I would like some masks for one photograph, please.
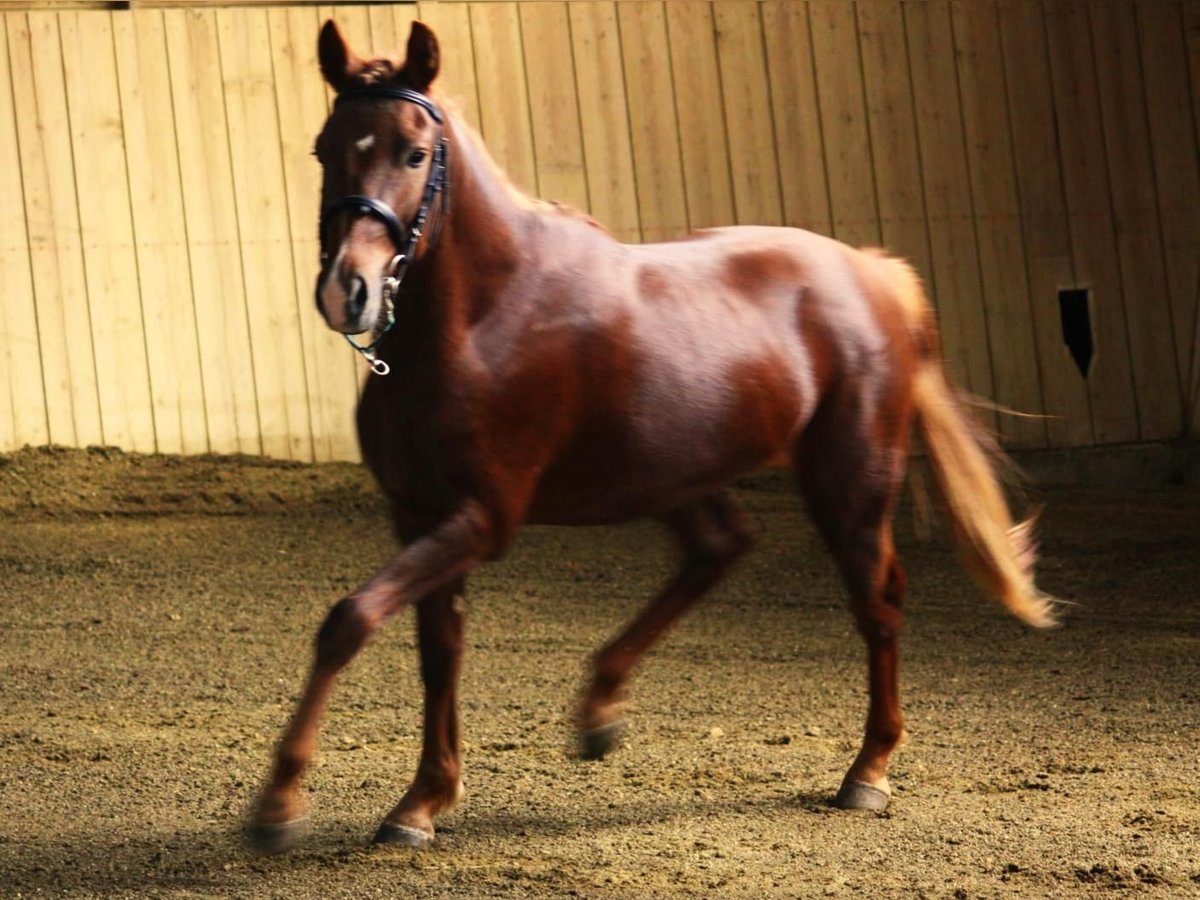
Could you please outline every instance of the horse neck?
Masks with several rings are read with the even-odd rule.
[[[446,130],[449,160],[449,203],[438,211],[446,219],[426,230],[441,231],[436,243],[429,251],[425,274],[434,302],[444,305],[451,300],[472,307],[457,311],[471,319],[478,318],[482,310],[476,308],[490,300],[498,280],[503,280],[518,267],[522,242],[538,213],[509,185],[473,131],[454,114],[447,116]]]

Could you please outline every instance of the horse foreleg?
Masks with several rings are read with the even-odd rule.
[[[423,598],[417,606],[417,625],[422,677],[425,689],[423,747],[416,774],[409,789],[381,825],[374,838],[376,843],[397,843],[422,847],[434,837],[433,816],[454,806],[462,795],[460,738],[457,705],[457,688],[463,649],[465,613],[464,585],[461,581]]]
[[[478,507],[470,504],[435,529],[409,545],[370,580],[332,607],[316,637],[315,660],[298,707],[278,746],[274,766],[252,821],[249,836],[254,847],[265,852],[280,852],[289,848],[295,840],[304,805],[300,792],[300,778],[311,762],[318,736],[321,717],[337,675],[381,625],[407,605],[454,582],[490,552],[491,531],[486,514]]]
[[[616,747],[621,722],[620,718],[626,683],[633,669],[645,653],[723,574],[754,543],[744,510],[731,492],[721,492],[667,515],[664,520],[680,539],[683,551],[683,564],[677,575],[631,623],[593,657],[591,682],[585,692],[580,712],[581,756],[586,759],[599,759]]]

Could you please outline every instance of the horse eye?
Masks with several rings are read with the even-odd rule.
[[[418,149],[413,151],[409,156],[407,162],[408,167],[413,168],[417,168],[423,163],[427,155],[425,150]]]

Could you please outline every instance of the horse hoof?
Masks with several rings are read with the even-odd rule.
[[[246,828],[246,844],[252,852],[262,855],[277,855],[288,851],[294,846],[303,830],[304,818],[280,823],[252,823]]]
[[[623,723],[618,721],[592,729],[585,730],[581,733],[580,758],[589,761],[599,760],[617,749],[623,732]]]
[[[835,805],[845,810],[863,810],[880,812],[886,809],[890,800],[890,794],[884,780],[885,789],[864,782],[856,781],[844,781],[835,799]]]
[[[389,844],[420,848],[428,847],[434,841],[434,835],[415,827],[384,822],[379,828],[373,838],[372,843],[377,844]]]

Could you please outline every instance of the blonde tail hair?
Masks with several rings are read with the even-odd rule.
[[[912,387],[919,428],[927,451],[933,479],[951,522],[956,543],[965,567],[983,591],[999,600],[1014,616],[1034,627],[1049,627],[1056,624],[1055,600],[1037,590],[1032,571],[1038,551],[1033,535],[1034,517],[1014,523],[997,472],[997,463],[1005,458],[995,441],[972,417],[944,375],[932,312],[915,271],[901,261],[892,259],[892,283],[897,288],[921,355]]]

